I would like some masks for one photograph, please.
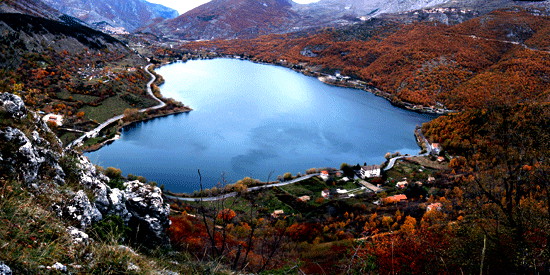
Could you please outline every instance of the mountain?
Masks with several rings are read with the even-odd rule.
[[[381,90],[377,92],[396,104],[414,109],[431,106],[445,106],[455,110],[480,107],[489,104],[547,101],[549,65],[548,56],[550,45],[547,38],[550,32],[550,18],[548,9],[511,7],[485,14],[453,8],[437,8],[397,15],[386,15],[353,25],[326,29],[317,33],[271,35],[249,40],[209,41],[184,44],[184,49],[195,50],[211,49],[219,54],[244,56],[256,61],[275,63],[303,70],[310,73],[333,74],[337,72],[361,80]]]
[[[309,4],[298,4],[288,0],[267,0],[263,1],[243,0],[215,0],[196,8],[176,18],[153,24],[139,31],[163,34],[166,38],[187,40],[249,38],[256,37],[263,34],[278,33],[284,33],[328,26],[336,26],[353,24],[363,19],[387,12],[397,12],[423,8],[448,2],[448,0],[409,1],[397,0],[386,1],[378,0],[371,1],[363,0],[322,0],[318,2]]]
[[[39,54],[48,55],[65,51],[72,53],[81,53],[87,51],[108,51],[108,55],[127,55],[130,51],[123,43],[110,36],[79,23],[77,19],[63,15],[56,20],[19,13],[1,13],[0,20],[0,31],[3,35],[0,38],[0,68],[17,68],[23,60],[27,59],[31,54]],[[51,17],[55,16],[55,11],[47,12],[46,16]],[[28,12],[36,14],[32,9]],[[6,10],[16,11],[12,9],[2,9]]]
[[[263,34],[278,33],[285,33],[325,27],[336,27],[353,24],[383,15],[391,14],[394,16],[404,12],[429,8],[456,8],[467,11],[473,10],[480,13],[486,13],[499,8],[505,8],[519,5],[523,6],[532,5],[547,7],[549,1],[529,1],[495,0],[488,1],[472,0],[462,1],[440,0],[426,0],[422,1],[404,0],[323,0],[308,4],[298,4],[288,0],[266,0],[262,1],[242,0],[215,0],[196,8],[176,18],[156,22],[138,31],[150,33],[170,39],[183,40],[205,40],[218,39],[253,38]],[[401,19],[409,20],[410,16]]]
[[[103,25],[107,24],[114,27],[122,27],[131,32],[141,27],[151,23],[154,19],[159,18],[169,19],[178,16],[177,11],[158,4],[150,3],[144,0],[96,0],[92,1],[86,0],[45,0],[46,3],[64,13],[77,18],[90,24],[99,24]]]
[[[264,34],[286,32],[292,28],[292,23],[299,19],[299,14],[292,10],[292,3],[288,0],[213,0],[190,11],[176,18],[164,21],[140,30],[144,32],[160,33],[169,38],[191,40],[223,38],[249,38]]]

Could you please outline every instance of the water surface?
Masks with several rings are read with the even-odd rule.
[[[193,108],[192,112],[138,123],[123,129],[121,139],[97,151],[86,155],[96,164],[121,168],[125,174],[141,175],[176,192],[191,192],[198,189],[199,178],[196,170],[201,169],[204,187],[211,187],[221,181],[233,182],[246,176],[266,180],[272,172],[271,180],[286,172],[298,173],[313,167],[338,167],[342,162],[353,163],[381,164],[385,153],[398,151],[404,154],[416,154],[418,150],[413,133],[415,126],[428,121],[434,117],[408,111],[392,106],[388,101],[364,91],[327,85],[314,78],[280,67],[230,59],[209,60],[198,60],[166,65],[156,71],[165,78],[165,84],[161,86],[162,95],[176,99]]]

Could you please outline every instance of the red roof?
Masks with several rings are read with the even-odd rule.
[[[403,194],[398,194],[400,195],[396,195],[384,198],[383,201],[386,203],[390,203],[399,202],[405,200],[407,200],[407,196]]]

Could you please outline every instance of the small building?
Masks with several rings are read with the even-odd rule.
[[[409,184],[408,183],[407,181],[401,181],[396,183],[396,187],[402,189],[407,188],[405,187]]]
[[[435,177],[431,176],[429,177],[428,177],[427,181],[429,182],[427,183],[431,183],[435,182]]]
[[[441,211],[442,207],[442,204],[440,203],[433,203],[429,205],[428,205],[426,209],[426,211]]]
[[[382,199],[383,203],[387,204],[392,203],[397,203],[408,200],[407,199],[407,196],[403,194],[399,194],[399,195],[390,196]]]
[[[274,212],[270,215],[274,218],[277,218],[282,215],[284,215],[284,210],[274,210]]]
[[[381,170],[379,165],[370,165],[368,166],[362,166],[360,171],[359,171],[362,178],[364,179],[369,178],[380,177],[381,173]]]
[[[62,126],[63,122],[63,116],[61,115],[51,114],[47,114],[41,119],[46,123],[50,122],[51,123],[55,123],[56,126]]]
[[[439,155],[441,152],[441,147],[439,143],[432,143],[431,145],[433,154],[435,155]]]
[[[310,199],[311,201],[311,197],[306,195],[303,196],[299,197],[298,196],[298,201],[305,202],[309,201]]]
[[[327,181],[329,178],[329,172],[327,170],[323,170],[322,172],[321,170],[320,177],[325,181]]]
[[[437,161],[440,162],[444,162],[445,160],[446,159],[442,156],[438,156],[440,157],[437,157]]]
[[[330,191],[326,189],[321,191],[321,196],[324,198],[328,198],[330,195]]]

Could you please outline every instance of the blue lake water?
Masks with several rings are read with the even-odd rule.
[[[85,154],[95,163],[105,167],[113,166],[122,169],[124,174],[140,175],[165,186],[169,190],[176,192],[191,192],[199,189],[199,177],[196,170],[200,169],[205,187],[214,186],[223,179],[230,183],[247,176],[264,180],[272,173],[271,180],[287,172],[297,173],[313,167],[339,167],[342,162],[353,163],[381,164],[385,153],[398,151],[404,154],[416,154],[419,150],[413,134],[415,126],[431,120],[434,116],[407,111],[393,106],[387,101],[364,91],[327,85],[312,77],[305,76],[286,68],[230,59],[197,60],[163,66],[156,71],[166,79],[161,88],[163,96],[174,98],[194,108],[190,113],[164,117],[132,125],[123,129],[121,139],[95,152]]]

